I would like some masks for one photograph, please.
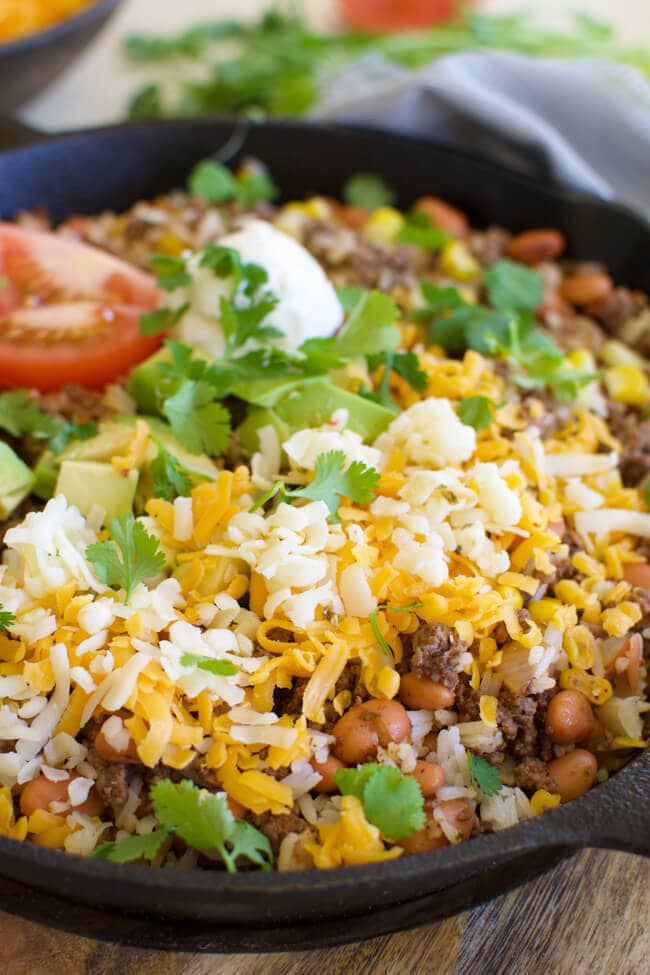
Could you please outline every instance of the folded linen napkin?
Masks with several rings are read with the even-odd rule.
[[[594,60],[570,61],[539,59],[505,52],[471,52],[448,55],[413,73],[373,55],[363,58],[333,84],[313,114],[316,118],[385,126],[394,130],[431,137],[486,156],[529,175],[548,178],[606,198],[617,199],[650,216],[650,87],[642,76],[631,68]]]

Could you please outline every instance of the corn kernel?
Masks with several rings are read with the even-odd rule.
[[[602,360],[609,366],[618,366],[622,365],[633,366],[643,368],[644,364],[644,359],[628,346],[621,342],[616,340],[609,340],[604,343],[600,353]]]
[[[614,401],[630,405],[642,405],[650,399],[650,384],[647,376],[641,368],[631,365],[619,365],[605,369],[604,380],[609,395]]]
[[[496,697],[491,695],[481,695],[479,702],[480,719],[491,728],[497,729],[497,712],[498,702]]]
[[[450,241],[443,247],[440,257],[440,266],[444,273],[459,280],[471,280],[480,274],[480,266],[474,258],[463,241],[456,239]]]
[[[543,598],[530,603],[528,609],[536,623],[549,623],[563,604],[559,600],[550,598]]]
[[[392,244],[404,225],[404,218],[399,211],[391,207],[382,207],[373,212],[363,228],[363,233],[371,242],[381,244]]]
[[[516,609],[522,608],[523,604],[523,599],[521,594],[518,590],[511,586],[505,585],[499,585],[495,588],[506,602],[507,602]]]
[[[596,363],[593,354],[587,349],[575,349],[566,358],[567,363],[573,368],[585,372],[594,372],[596,369]]]
[[[585,695],[591,704],[599,706],[605,703],[612,695],[613,691],[611,683],[606,679],[593,676],[573,667],[562,672],[560,676],[560,687],[564,689],[579,690]]]
[[[543,789],[538,789],[533,795],[530,801],[531,808],[535,816],[538,815],[549,809],[555,808],[560,805],[561,799],[559,794],[550,793]]]

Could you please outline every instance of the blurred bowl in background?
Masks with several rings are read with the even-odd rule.
[[[23,103],[38,93],[73,61],[97,34],[120,4],[122,0],[96,0],[91,6],[47,29],[6,43],[0,43],[0,115],[10,115]]]

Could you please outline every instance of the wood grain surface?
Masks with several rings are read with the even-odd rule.
[[[63,933],[0,913],[2,975],[349,975],[569,975],[650,975],[650,861],[627,854],[587,851],[563,863],[542,878],[474,910],[428,927],[329,950],[268,955],[211,955],[164,953],[117,946]]]

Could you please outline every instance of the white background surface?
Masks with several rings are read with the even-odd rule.
[[[120,55],[120,39],[131,31],[172,32],[197,21],[225,17],[253,17],[271,4],[262,0],[124,0],[123,7],[91,48],[51,87],[23,110],[22,117],[39,128],[55,130],[120,119],[130,94],[138,87],[141,77],[133,68],[126,66]],[[482,9],[491,12],[508,11],[520,7],[541,11],[545,22],[559,23],[567,10],[578,9],[611,22],[629,43],[650,47],[650,0],[520,0],[484,0]],[[335,22],[337,4],[332,0],[303,0],[302,8],[314,26],[324,27]]]

